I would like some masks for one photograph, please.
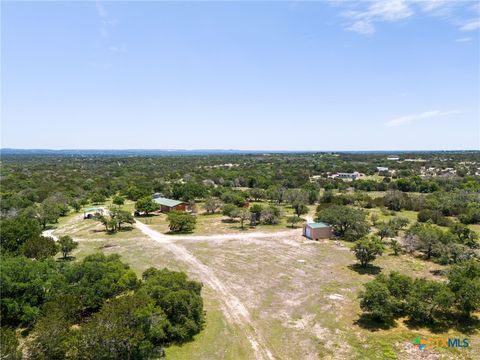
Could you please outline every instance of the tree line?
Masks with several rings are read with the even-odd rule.
[[[2,270],[0,275],[2,283],[2,296],[0,300],[2,325],[2,358],[20,359],[22,352],[32,359],[115,359],[124,358],[147,359],[161,356],[166,346],[191,340],[202,328],[204,323],[204,314],[200,283],[189,280],[185,273],[150,268],[144,271],[140,279],[117,255],[94,254],[86,257],[83,261],[74,263],[59,262],[51,258],[33,261],[23,256],[5,256],[2,260]],[[21,346],[14,330],[19,327],[25,329],[29,335]]]

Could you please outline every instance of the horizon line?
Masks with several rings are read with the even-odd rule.
[[[219,152],[254,152],[277,153],[283,152],[298,153],[313,153],[322,152],[326,153],[331,152],[407,152],[448,152],[467,151],[472,152],[480,151],[480,149],[367,149],[345,150],[323,149],[313,149],[309,150],[305,149],[296,149],[292,150],[282,149],[238,149],[216,148],[194,148],[190,149],[184,148],[177,148],[173,149],[163,148],[34,148],[12,147],[1,147],[0,151],[50,151],[54,152],[67,151],[143,151],[186,152],[198,151]]]

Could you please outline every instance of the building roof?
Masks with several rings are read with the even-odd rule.
[[[158,197],[153,199],[155,202],[161,205],[169,207],[173,207],[184,203],[184,202],[177,200],[160,197]]]
[[[322,222],[318,222],[314,223],[307,223],[306,225],[310,227],[315,229],[316,228],[323,228],[330,227],[329,225]]]
[[[85,212],[103,212],[104,210],[103,208],[93,207],[89,208],[85,208],[84,211]]]

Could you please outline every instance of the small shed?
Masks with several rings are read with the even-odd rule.
[[[156,203],[160,205],[160,211],[163,212],[178,211],[182,211],[191,212],[192,210],[191,206],[188,203],[177,200],[160,197],[157,197],[153,199]]]
[[[308,238],[313,240],[317,240],[322,238],[325,239],[330,238],[332,235],[332,231],[331,227],[327,224],[320,222],[316,222],[318,223],[307,223],[303,225],[303,235]]]

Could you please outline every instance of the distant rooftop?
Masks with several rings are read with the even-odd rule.
[[[329,227],[329,225],[322,222],[318,222],[314,223],[307,223],[308,226],[312,228],[322,228]]]
[[[96,207],[92,207],[90,208],[86,208],[85,207],[84,212],[88,212],[99,211],[103,212],[103,208]]]
[[[160,197],[157,197],[153,199],[155,202],[161,205],[169,207],[173,207],[178,205],[184,203],[184,202],[177,200]]]

